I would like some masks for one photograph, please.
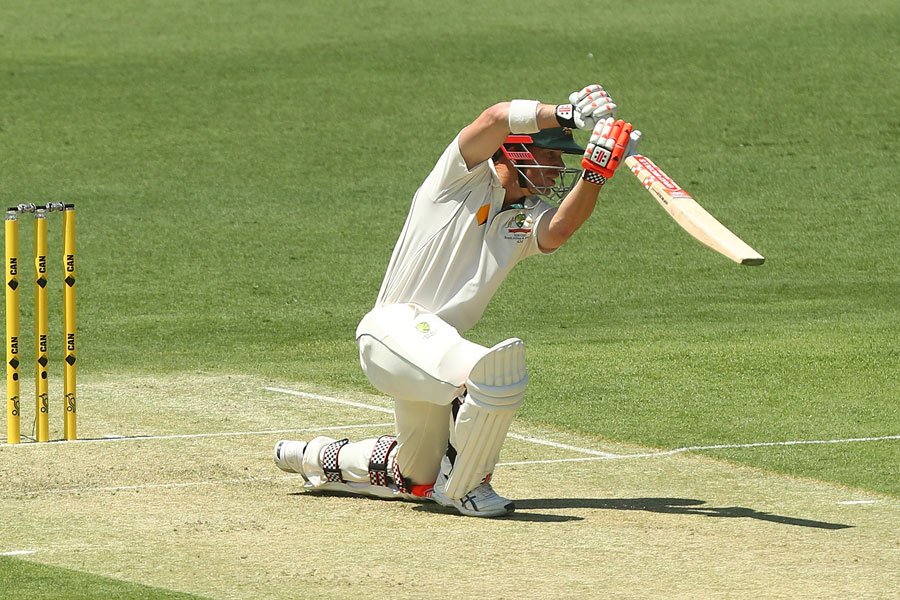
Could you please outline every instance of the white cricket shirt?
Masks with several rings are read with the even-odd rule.
[[[514,265],[524,258],[540,253],[536,233],[539,221],[553,206],[535,196],[524,198],[524,208],[503,208],[504,191],[491,160],[487,160],[468,170],[459,149],[459,135],[444,152],[413,198],[410,211],[393,253],[376,302],[376,307],[400,303],[414,303],[435,314],[460,331],[465,331],[477,323],[495,292]]]

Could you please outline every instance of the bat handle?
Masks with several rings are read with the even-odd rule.
[[[631,133],[624,153],[622,159],[623,160],[629,156],[637,155],[637,148],[642,138],[642,132],[639,130],[633,130]]]

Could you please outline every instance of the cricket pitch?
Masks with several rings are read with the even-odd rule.
[[[81,442],[0,445],[0,554],[213,598],[415,598],[460,597],[520,598],[656,597],[897,598],[900,573],[900,499],[821,482],[777,475],[688,453],[655,456],[652,450],[514,422],[493,482],[500,493],[517,501],[516,514],[492,520],[461,517],[433,504],[301,492],[302,479],[275,469],[270,455],[276,441],[324,435],[360,439],[392,432],[388,399],[241,376],[215,376],[197,373],[174,377],[98,377],[82,386]],[[294,396],[264,388],[291,388],[333,400]]]

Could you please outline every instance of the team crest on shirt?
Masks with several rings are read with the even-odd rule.
[[[415,328],[422,334],[425,339],[429,338],[435,334],[432,332],[429,323],[425,321],[421,321],[415,325]]]
[[[516,240],[521,242],[531,235],[533,227],[533,223],[534,219],[532,215],[524,212],[518,212],[508,219],[504,225],[505,232],[504,239]]]

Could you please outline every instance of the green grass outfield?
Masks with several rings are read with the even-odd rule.
[[[99,598],[141,598],[147,600],[197,600],[198,596],[169,591],[87,574],[72,570],[36,564],[7,557],[0,557],[0,572],[9,586],[0,592],[4,598],[22,597],[25,593],[30,599],[49,600],[64,597],[70,600],[95,600]]]
[[[692,241],[627,172],[608,183],[595,215],[559,253],[519,264],[468,338],[486,345],[517,335],[527,343],[532,381],[522,423],[659,449],[801,440],[832,440],[900,435],[900,84],[898,78],[900,14],[894,2],[674,2],[586,3],[492,2],[488,5],[414,2],[99,1],[68,3],[20,0],[0,5],[0,203],[74,201],[78,209],[79,378],[88,385],[94,378],[236,374],[314,385],[349,394],[372,391],[359,369],[352,332],[373,301],[413,193],[445,146],[483,107],[519,96],[560,103],[576,87],[597,81],[608,87],[625,117],[645,133],[641,148],[711,212],[768,258],[762,267],[741,267]],[[900,440],[708,450],[716,460],[900,496]],[[30,429],[31,295],[22,286],[23,432]],[[88,430],[99,399],[82,397],[80,421]],[[59,220],[51,216],[51,258],[59,255]],[[21,257],[30,253],[30,219],[22,219]],[[50,303],[60,303],[60,282],[55,279]],[[62,355],[58,334],[51,342],[53,357]],[[59,436],[60,417],[51,420],[51,434]],[[51,332],[61,331],[57,309]]]

